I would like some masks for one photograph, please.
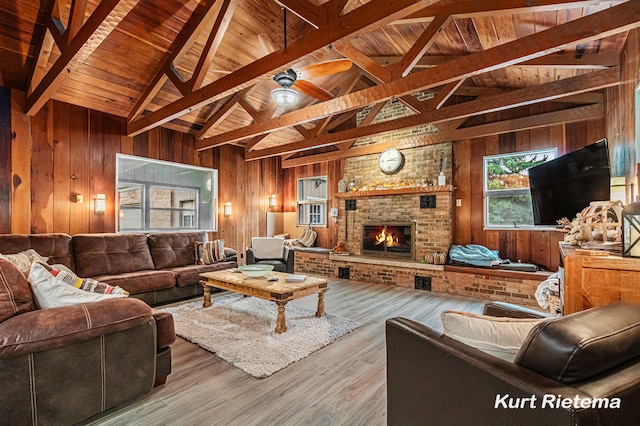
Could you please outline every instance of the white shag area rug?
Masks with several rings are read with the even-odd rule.
[[[213,353],[225,361],[257,378],[264,378],[307,356],[361,326],[359,322],[328,314],[320,319],[315,316],[315,312],[288,303],[285,312],[287,331],[281,334],[275,334],[277,308],[276,303],[253,297],[245,297],[239,294],[227,294],[212,298],[212,306],[204,309],[200,300],[162,309],[173,314],[177,335]]]

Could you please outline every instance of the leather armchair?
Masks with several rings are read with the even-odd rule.
[[[640,413],[640,306],[618,303],[542,322],[531,330],[513,363],[500,359],[434,331],[428,327],[404,318],[392,318],[386,322],[387,372],[387,425],[394,425],[510,425],[515,424],[538,425],[635,425]],[[490,304],[486,310],[504,316],[510,309]],[[564,399],[571,400],[570,406],[561,405]],[[574,401],[587,405],[576,407]],[[617,397],[620,407],[615,408]],[[604,408],[605,401],[610,407]]]
[[[274,271],[290,273],[294,273],[294,251],[285,246],[284,239],[275,237],[253,237],[251,247],[246,249],[246,264],[269,264],[274,266]]]

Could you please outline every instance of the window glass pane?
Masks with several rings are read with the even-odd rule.
[[[530,193],[520,195],[492,196],[487,197],[487,217],[486,224],[490,226],[509,226],[534,225]]]
[[[297,209],[298,225],[326,225],[326,202],[328,195],[327,176],[314,177],[298,179],[297,185],[298,187],[297,196],[298,202]]]
[[[551,159],[555,158],[555,150],[540,151],[524,153],[519,153],[487,157],[485,157],[485,190],[500,190],[523,189],[529,188],[529,182],[527,170],[531,167],[538,165]]]
[[[119,230],[136,231],[195,229],[213,231],[217,230],[217,170],[194,166],[117,154],[117,183],[120,213]]]

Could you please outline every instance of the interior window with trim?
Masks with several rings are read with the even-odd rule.
[[[117,179],[116,183],[118,207],[118,232],[195,230],[217,231],[217,170],[213,169],[138,157],[121,154],[117,154]]]
[[[534,223],[530,191],[529,186],[528,169],[557,157],[557,152],[556,148],[487,156],[484,157],[484,222],[485,229],[514,229],[520,227],[533,227]]]
[[[298,179],[297,184],[297,224],[300,226],[304,225],[319,226],[326,226],[327,220],[327,209],[326,209],[328,194],[328,181],[326,176],[318,176],[320,177],[302,178]]]

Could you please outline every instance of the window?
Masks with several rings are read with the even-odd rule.
[[[217,230],[217,170],[117,154],[117,185],[119,208],[119,231],[127,232],[146,231],[202,230],[213,231]]]
[[[327,176],[315,177],[298,179],[297,204],[297,225],[316,225],[325,226],[327,214],[326,209],[326,205],[328,194]]]
[[[523,226],[533,226],[534,224],[527,169],[552,159],[556,157],[556,148],[543,150],[488,156],[484,157],[484,192],[485,208],[484,221],[486,229],[511,229]]]

